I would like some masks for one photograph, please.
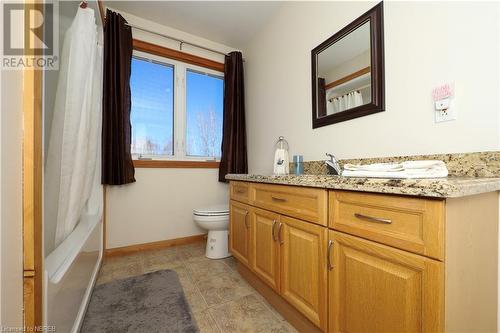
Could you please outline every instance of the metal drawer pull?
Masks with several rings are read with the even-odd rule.
[[[333,265],[331,263],[331,251],[333,247],[334,242],[331,240],[330,239],[328,243],[327,254],[327,266],[328,270],[332,270],[333,269]]]
[[[281,235],[282,225],[284,224],[280,223],[278,229],[278,239],[280,244],[284,244],[284,240],[283,242]]]
[[[276,220],[273,220],[272,227],[272,235],[273,241],[276,241],[277,240],[275,234],[275,226],[277,222]]]
[[[242,194],[246,192],[246,191],[242,189],[238,189],[234,191],[238,194]]]
[[[273,196],[271,197],[273,201],[282,202],[286,202],[287,200],[287,199],[275,197]]]
[[[373,217],[357,213],[355,213],[354,216],[359,219],[361,219],[370,222],[386,224],[390,224],[393,222],[389,219],[385,219]]]
[[[248,223],[248,218],[247,220],[248,215],[248,211],[245,211],[244,218],[245,227],[248,229],[249,228]]]

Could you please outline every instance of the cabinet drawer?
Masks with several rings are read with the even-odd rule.
[[[251,191],[251,200],[253,205],[266,209],[322,225],[327,225],[327,211],[328,201],[327,203],[328,194],[326,190],[301,187],[260,184],[253,184]]]
[[[444,256],[444,200],[437,200],[400,196],[342,191],[331,191],[329,195],[330,214],[329,219],[329,227],[341,231],[412,252],[442,260]]]
[[[237,182],[231,181],[230,184],[230,198],[233,200],[239,201],[241,202],[248,203],[249,199],[249,184],[244,182]]]

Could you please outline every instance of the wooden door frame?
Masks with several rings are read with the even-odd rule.
[[[23,255],[23,301],[24,311],[23,316],[25,329],[30,330],[42,325],[43,320],[42,299],[43,264],[42,245],[42,198],[43,188],[42,177],[43,121],[42,95],[43,91],[42,85],[43,73],[41,69],[23,68],[23,124],[24,128],[23,135]],[[40,0],[25,0],[25,7],[32,7],[34,2],[36,9],[44,11],[43,4]]]
[[[43,235],[43,159],[42,155],[43,145],[43,73],[42,69],[23,68],[23,165],[23,186],[22,190],[23,196],[23,306],[23,316],[24,326],[27,331],[34,331],[43,324],[43,245],[42,241]],[[25,0],[24,5],[32,7],[34,3],[36,9],[44,12],[43,0]],[[102,22],[104,26],[103,1],[96,0],[100,11]],[[106,211],[104,206],[103,219],[104,224]]]

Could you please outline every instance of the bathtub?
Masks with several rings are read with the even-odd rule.
[[[44,260],[44,325],[55,326],[57,333],[78,332],[80,328],[102,260],[103,251],[102,244],[103,227],[101,214],[92,216],[84,216],[70,235],[53,251]]]

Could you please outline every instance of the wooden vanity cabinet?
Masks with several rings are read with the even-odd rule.
[[[498,288],[498,224],[500,212],[500,195],[496,192],[454,198],[440,199],[336,190],[238,182],[231,194],[230,248],[239,264],[240,271],[247,279],[287,319],[302,332],[486,332],[497,332]]]

